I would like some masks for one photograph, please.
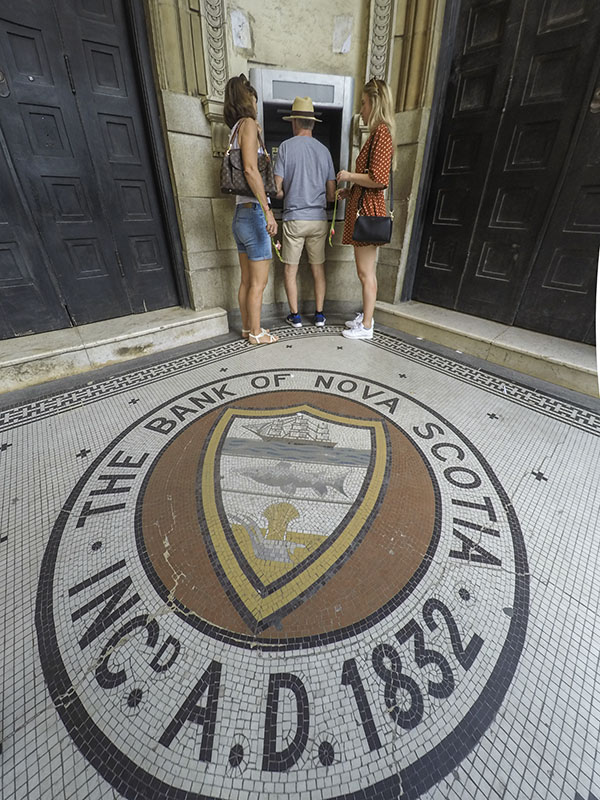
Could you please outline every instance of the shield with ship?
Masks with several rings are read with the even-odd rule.
[[[383,421],[347,418],[306,405],[266,410],[228,408],[212,430],[199,471],[199,516],[212,562],[222,584],[237,611],[254,634],[279,622],[327,582],[347,561],[367,533],[385,488],[387,472],[387,440]]]

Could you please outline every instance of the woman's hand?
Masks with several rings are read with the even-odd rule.
[[[338,189],[337,192],[338,199],[347,199],[350,197],[351,191],[350,189],[346,188],[342,189]]]
[[[352,180],[351,175],[351,173],[345,170],[340,170],[337,174],[336,179],[338,183],[343,182],[348,182]]]
[[[278,227],[272,211],[269,207],[266,214],[266,227],[267,231],[270,236],[275,236],[277,233]]]

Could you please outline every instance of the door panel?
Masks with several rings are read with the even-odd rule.
[[[454,309],[468,255],[473,224],[479,213],[480,203],[485,191],[490,157],[494,147],[510,76],[513,53],[517,46],[519,13],[515,14],[512,4],[508,1],[483,4],[471,1],[462,3],[457,28],[457,37],[431,185],[414,292],[414,298]]]
[[[0,39],[0,54],[12,77],[11,96],[2,100],[3,113],[1,122],[10,154],[73,322],[79,324],[131,313],[132,309],[120,271],[106,214],[102,207],[91,155],[80,121],[78,110],[69,84],[67,66],[52,7],[29,0],[9,0],[5,15],[15,18],[18,10],[19,24],[4,19]],[[63,203],[55,206],[56,199]]]
[[[26,324],[22,310],[15,310],[0,280],[0,302],[5,313],[0,338],[28,332],[41,331],[175,305],[178,299],[154,173],[139,83],[123,0],[62,0],[40,3],[35,0],[4,0],[0,14],[0,72],[6,74],[6,83],[0,79],[0,131],[6,143],[6,168],[14,174],[15,188],[23,198],[20,225],[37,231],[39,250],[30,253],[28,267],[33,284],[41,286],[47,313],[37,312]],[[18,240],[0,224],[0,242],[5,242],[0,269],[13,276],[17,255],[6,244]]]
[[[109,210],[112,232],[134,311],[150,310],[177,304],[177,293],[171,267],[158,197],[152,176],[147,166],[152,160],[140,102],[136,71],[126,33],[128,28],[121,3],[108,0],[88,0],[84,3],[74,3],[70,0],[55,0],[74,78],[76,102],[79,106],[84,132],[92,152],[97,154],[95,161],[98,182],[104,203]]]
[[[585,96],[591,63],[597,53],[600,14],[596,12],[595,26],[585,13],[585,3],[570,4],[570,13],[564,17],[560,4],[529,1],[521,21],[521,30],[513,67],[513,77],[486,178],[487,184],[472,234],[456,305],[461,311],[512,324],[531,269],[536,242],[550,208],[554,188],[559,181]]]
[[[23,204],[5,155],[5,148],[0,140],[0,339],[31,333],[39,329],[48,330],[69,327],[70,320],[56,292],[47,269],[39,269],[45,262],[44,251],[36,230]],[[2,101],[0,97],[0,110]]]
[[[582,107],[589,105],[590,77],[594,73],[600,35],[600,6],[591,0],[568,2],[532,0],[522,3],[497,0],[463,0],[426,214],[413,298],[495,320],[581,340],[589,327],[595,273],[589,254],[598,245],[593,220],[600,209],[597,173],[581,164],[598,130],[599,115],[590,114],[579,136]],[[556,230],[562,231],[560,244],[556,242]],[[583,314],[575,325],[572,319]]]
[[[592,91],[583,108],[583,119],[574,143],[572,154],[549,215],[546,229],[534,259],[530,276],[524,290],[514,324],[550,334],[593,344],[595,339],[590,321],[594,319],[597,275],[598,253],[600,246],[600,69],[596,67]]]

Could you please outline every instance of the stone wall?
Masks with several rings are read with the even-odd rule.
[[[394,177],[395,215],[393,239],[389,247],[381,249],[378,263],[379,299],[396,304],[401,296],[412,232],[412,227],[433,97],[436,65],[441,39],[446,0],[400,0],[397,5],[386,75],[396,101],[396,121],[397,157]]]
[[[411,202],[418,181],[420,144],[424,139],[422,107],[430,101],[431,76],[436,44],[435,29],[441,26],[441,0],[327,0],[306,0],[302,3],[268,0],[145,0],[175,197],[178,210],[192,305],[197,309],[219,306],[236,309],[239,274],[237,254],[231,231],[233,201],[219,192],[219,168],[228,133],[222,121],[223,88],[229,76],[257,67],[351,75],[355,78],[355,112],[360,100],[360,90],[365,80],[372,75],[389,79],[397,96],[411,87],[411,73],[418,77],[419,89],[408,91],[415,108],[398,110],[399,149],[395,180],[396,211],[393,244],[381,250],[379,266],[380,298],[394,303],[399,297]],[[328,302],[358,305],[361,293],[354,269],[352,247],[327,247]],[[281,264],[276,258],[264,299],[267,305],[285,303]],[[300,294],[310,308],[312,289],[308,268],[300,271]],[[366,132],[354,117],[351,169]],[[336,241],[341,239],[342,223],[337,226]]]

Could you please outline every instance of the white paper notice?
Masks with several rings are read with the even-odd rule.
[[[252,45],[251,33],[249,21],[244,12],[233,8],[230,12],[233,42],[235,47],[243,49],[250,49]]]
[[[333,52],[345,54],[350,51],[353,25],[353,16],[349,15],[334,16],[333,45]]]

